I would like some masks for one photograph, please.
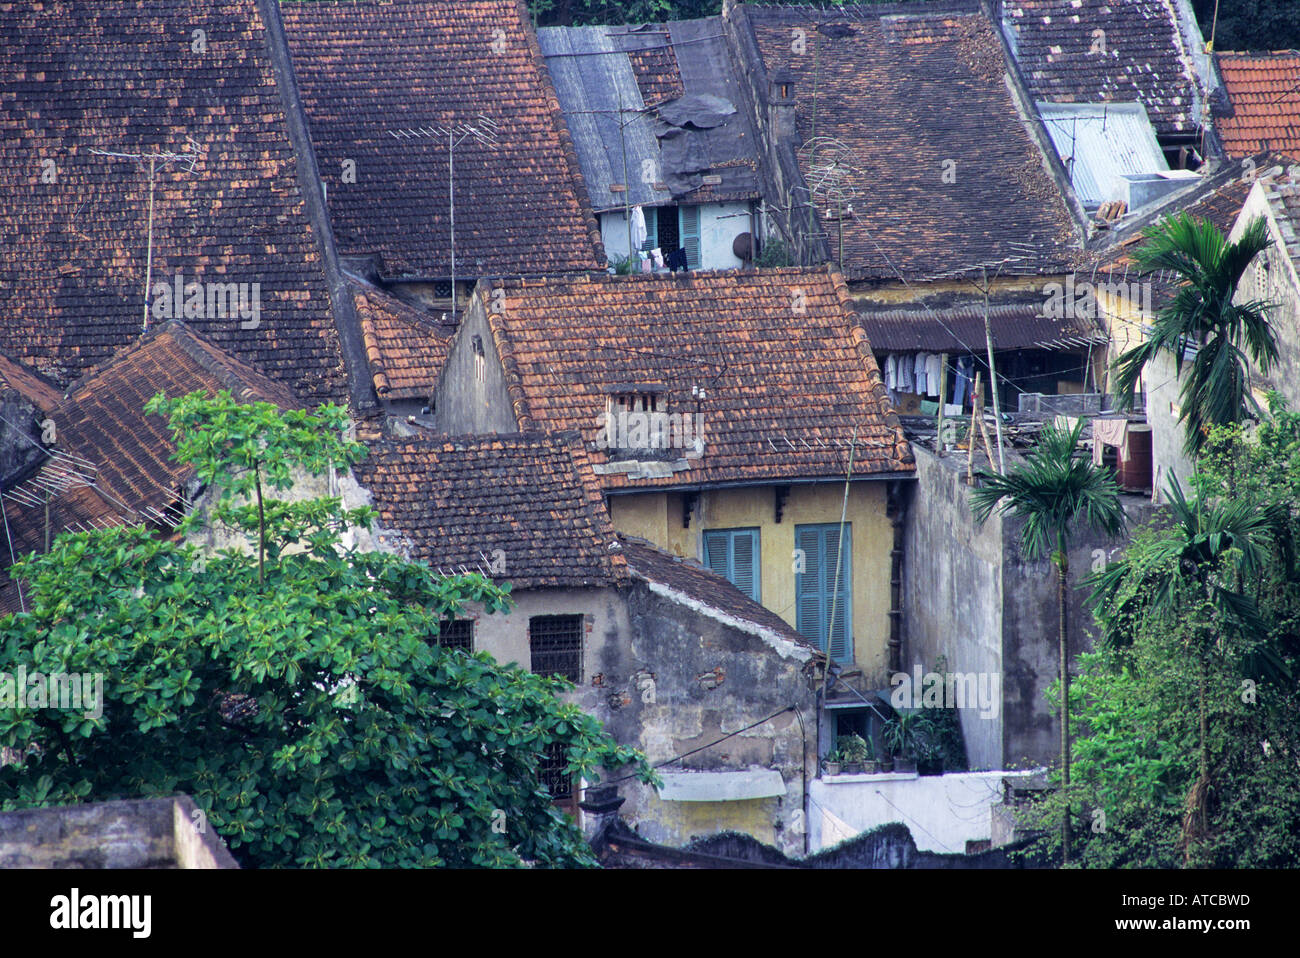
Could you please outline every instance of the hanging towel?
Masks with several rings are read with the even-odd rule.
[[[910,354],[904,354],[899,356],[898,373],[898,388],[900,392],[912,393],[915,389],[913,372],[914,368],[914,356]]]
[[[929,393],[927,377],[927,363],[928,353],[916,353],[915,360],[915,387],[917,395],[925,395]]]
[[[1122,455],[1126,455],[1128,420],[1124,419],[1093,419],[1093,461],[1095,465],[1101,465],[1103,458],[1104,445],[1119,446]]]
[[[638,255],[647,238],[647,225],[642,207],[636,205],[631,212],[631,235],[632,249],[628,255]]]
[[[957,358],[953,402],[964,408],[970,395],[973,382],[973,372],[974,362],[972,356],[967,355]]]
[[[897,388],[898,361],[896,354],[889,354],[886,359],[885,370],[885,379],[887,388],[892,392]]]

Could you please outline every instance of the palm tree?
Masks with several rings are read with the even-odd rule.
[[[1253,259],[1273,245],[1262,217],[1251,222],[1239,240],[1230,243],[1211,221],[1196,219],[1184,212],[1148,229],[1136,257],[1142,270],[1169,270],[1181,279],[1175,297],[1157,313],[1149,339],[1122,354],[1113,363],[1115,390],[1121,402],[1131,404],[1133,391],[1145,366],[1163,349],[1172,353],[1180,377],[1189,349],[1196,352],[1180,391],[1181,416],[1186,430],[1185,452],[1194,459],[1199,453],[1211,426],[1233,423],[1260,412],[1248,388],[1248,356],[1265,375],[1278,359],[1277,345],[1266,316],[1272,305],[1263,301],[1233,302],[1240,280]]]
[[[1243,593],[1242,581],[1257,574],[1267,560],[1271,543],[1288,521],[1276,507],[1263,506],[1249,497],[1187,500],[1175,476],[1170,478],[1168,493],[1172,523],[1140,565],[1128,557],[1112,563],[1089,579],[1093,589],[1090,599],[1107,643],[1119,649],[1131,645],[1139,623],[1151,616],[1181,618],[1188,606],[1204,601],[1217,612],[1219,618],[1243,636],[1257,640],[1266,639],[1268,629],[1253,598]],[[1200,746],[1199,774],[1188,792],[1182,842],[1189,858],[1195,840],[1206,837],[1211,779],[1206,695],[1211,665],[1222,657],[1226,637],[1217,623],[1199,620],[1193,627],[1191,645],[1200,667],[1197,695],[1198,734]],[[1290,678],[1285,662],[1269,645],[1259,643],[1236,665],[1243,674],[1271,678]]]
[[[1003,475],[980,472],[981,486],[972,492],[972,508],[977,521],[982,525],[999,505],[1005,514],[1025,519],[1022,540],[1026,557],[1033,560],[1049,555],[1057,570],[1058,602],[1058,645],[1061,694],[1060,713],[1062,782],[1068,797],[1070,766],[1069,718],[1068,547],[1072,532],[1078,524],[1114,536],[1124,529],[1125,516],[1113,474],[1076,453],[1082,422],[1068,430],[1049,425],[1041,432],[1037,445],[1022,462]],[[1063,861],[1070,861],[1070,827],[1068,798],[1062,824]]]

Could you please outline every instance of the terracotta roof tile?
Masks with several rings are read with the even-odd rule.
[[[256,0],[126,0],[110,3],[49,1],[0,5],[0,265],[0,350],[65,386],[140,337],[149,213],[148,162],[108,157],[93,152],[197,151],[197,161],[164,163],[156,172],[152,281],[238,282],[259,285],[260,314],[256,326],[234,317],[189,317],[188,322],[212,341],[311,399],[346,399],[343,362],[321,255],[304,204],[289,125],[268,48],[268,32]],[[202,53],[195,50],[197,29],[204,30]]]
[[[700,272],[679,276],[595,276],[504,281],[497,312],[487,306],[496,292],[486,283],[479,287],[518,419],[523,429],[579,430],[607,489],[844,476],[856,426],[855,475],[913,471],[915,465],[842,278],[827,269],[794,269]],[[609,471],[619,458],[597,449],[609,395],[622,384],[658,384],[669,412],[702,417],[705,452],[682,470],[658,476]],[[688,450],[677,449],[665,458],[685,457]],[[706,397],[697,403],[695,389],[705,389]]]
[[[1002,15],[1027,84],[1036,99],[1059,103],[1142,102],[1158,134],[1189,134],[1198,131],[1200,94],[1192,62],[1192,53],[1180,28],[1174,3],[1164,0],[1005,0]]]
[[[426,399],[431,395],[446,357],[450,338],[456,327],[450,323],[417,309],[366,283],[351,281],[350,285],[361,323],[364,344],[376,392],[382,398],[390,400]]]
[[[845,159],[834,146],[825,149],[861,172],[851,177],[853,217],[843,219],[843,272],[850,279],[932,278],[1003,262],[1002,273],[1058,272],[1077,255],[1083,237],[1007,86],[1008,66],[998,34],[977,3],[944,3],[876,6],[860,5],[824,11],[808,7],[746,7],[769,77],[785,72],[793,79],[797,130],[802,142],[829,136],[848,151]],[[840,221],[823,219],[835,204],[825,198],[814,200],[832,259],[839,259]],[[808,149],[799,156],[806,181],[813,166]],[[791,39],[802,30],[803,52]]]
[[[393,138],[391,129],[424,129],[489,117],[498,127],[495,147],[467,138],[456,150],[457,272],[463,276],[560,272],[603,267],[606,262],[596,221],[588,206],[577,161],[526,14],[518,0],[325,0],[282,4],[281,9],[340,254],[381,256],[384,278],[449,277],[448,148],[441,138]],[[355,160],[355,182],[344,182],[344,163]]]
[[[462,570],[491,572],[494,562],[504,558],[504,571],[494,577],[518,589],[621,585],[628,581],[627,567],[589,461],[577,437],[535,434],[460,438],[439,437],[370,442],[370,456],[354,469],[358,479],[372,494],[383,527],[393,532],[409,554],[447,572]]]
[[[1217,130],[1230,156],[1240,157],[1271,149],[1300,161],[1300,51],[1273,53],[1219,53],[1215,58],[1231,104],[1232,114],[1217,120]]]
[[[61,455],[44,464],[35,477],[3,492],[14,555],[44,550],[44,506],[33,501],[48,488],[62,489],[50,499],[51,536],[61,531],[159,521],[165,515],[173,525],[178,516],[180,490],[192,475],[192,469],[170,460],[174,451],[169,427],[162,417],[144,414],[144,404],[160,391],[173,398],[200,390],[213,394],[225,388],[243,402],[268,401],[286,409],[300,406],[290,391],[225,353],[180,322],[170,322],[89,375],[49,414],[54,423],[54,451]],[[81,477],[68,483],[70,469]]]

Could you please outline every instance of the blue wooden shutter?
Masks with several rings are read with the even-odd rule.
[[[707,531],[704,536],[705,564],[714,572],[724,577],[745,594],[756,601],[760,601],[760,564],[759,531],[755,529],[717,530]]]
[[[655,207],[645,207],[644,212],[647,232],[646,239],[643,245],[643,250],[647,252],[659,246],[658,237],[658,221],[659,209]]]
[[[686,252],[689,269],[700,269],[701,255],[700,228],[700,210],[698,206],[681,206],[680,211],[680,240],[681,246]]]
[[[824,650],[829,646],[829,653],[834,661],[849,662],[853,661],[851,593],[852,574],[850,525],[845,524],[842,543],[839,524],[830,525],[802,526],[796,528],[796,546],[804,552],[805,572],[796,575],[796,629]]]

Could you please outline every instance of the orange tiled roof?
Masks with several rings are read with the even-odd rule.
[[[606,266],[598,225],[588,206],[576,157],[521,0],[323,0],[280,5],[340,254],[363,256],[379,254],[384,278],[449,277],[448,152],[445,138],[394,138],[389,130],[430,128],[472,121],[481,113],[498,125],[495,146],[468,137],[455,150],[457,273],[461,277],[572,271]],[[345,162],[355,161],[355,182],[345,182]]]
[[[12,389],[18,392],[43,412],[49,412],[62,401],[63,395],[59,389],[37,373],[23,365],[0,354],[0,389]]]
[[[364,345],[375,389],[380,398],[391,400],[426,399],[431,395],[446,357],[450,338],[455,329],[454,325],[408,305],[376,287],[353,280],[350,284],[361,323]]]
[[[1269,150],[1300,160],[1300,50],[1271,53],[1218,53],[1215,58],[1231,104],[1231,115],[1217,120],[1217,129],[1227,151],[1234,158]]]
[[[110,3],[48,0],[0,5],[0,336],[0,350],[65,387],[140,337],[148,248],[149,162],[94,153],[193,152],[196,158],[157,164],[154,201],[152,282],[240,283],[259,284],[260,313],[255,323],[238,316],[188,317],[188,323],[220,346],[312,399],[346,399],[346,378],[324,265],[305,205],[293,138],[276,69],[268,50],[268,27],[258,0],[116,0]]]
[[[844,477],[849,463],[850,443],[857,428],[853,471],[856,476],[913,471],[915,464],[841,277],[828,269],[699,272],[681,276],[645,275],[506,280],[498,292],[485,283],[479,287],[521,429],[579,430],[607,488],[658,487],[700,483]],[[597,450],[609,392],[620,384],[663,385],[669,411],[702,416],[705,454],[671,475],[638,478],[612,471],[607,453]],[[706,390],[698,405],[692,389]]]
[[[628,569],[588,457],[577,437],[533,434],[483,437],[435,437],[369,442],[370,455],[353,469],[359,481],[371,492],[383,527],[393,532],[413,557],[448,572],[464,569],[492,574],[494,563],[504,563],[494,577],[517,588],[614,586],[629,581]]]

